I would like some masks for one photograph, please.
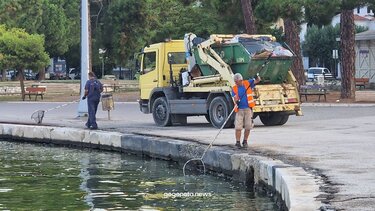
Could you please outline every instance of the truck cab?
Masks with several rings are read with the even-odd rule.
[[[151,45],[145,48],[141,54],[139,54],[140,68],[139,72],[140,74],[139,78],[140,90],[140,105],[141,111],[146,113],[150,113],[150,102],[154,93],[161,92],[164,88],[168,87],[172,87],[171,81],[170,66],[172,66],[172,77],[176,80],[179,75],[180,70],[187,67],[184,50],[183,44],[183,40],[174,40],[172,41],[164,42]],[[173,58],[173,65],[168,64],[168,55],[171,55]]]

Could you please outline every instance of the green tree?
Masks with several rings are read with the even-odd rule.
[[[199,36],[206,37],[213,33],[225,33],[225,31],[222,23],[215,18],[219,18],[210,12],[214,7],[212,3],[210,4],[204,2],[198,5],[194,2],[188,5],[175,0],[150,0],[147,9],[147,25],[150,37],[146,40],[151,40],[151,42],[160,42],[167,38],[178,39],[182,39],[185,33],[192,32]],[[170,10],[166,10],[165,8],[174,8]]]
[[[304,72],[302,62],[302,55],[301,50],[299,32],[300,34],[300,25],[303,19],[303,11],[304,1],[298,0],[282,0],[284,1],[276,0],[264,0],[259,2],[256,8],[257,19],[263,19],[270,22],[274,22],[279,18],[283,18],[284,22],[285,40],[291,48],[296,55],[296,57],[293,62],[292,70],[299,84],[305,84],[305,79]]]
[[[57,1],[56,3],[58,5],[62,8],[66,17],[66,24],[65,26],[67,43],[68,49],[62,56],[66,59],[67,67],[80,67],[80,8],[80,1],[74,0],[63,0],[59,5]]]
[[[311,66],[321,66],[328,67],[332,70],[335,70],[335,62],[332,56],[332,51],[336,49],[340,49],[339,42],[336,41],[336,38],[340,37],[340,28],[339,24],[334,27],[330,25],[320,28],[314,25],[307,28],[307,32],[302,47],[304,54],[309,57]],[[356,26],[354,31],[357,33],[362,32],[368,30],[368,27]]]
[[[331,23],[333,16],[335,16],[339,11],[339,6],[340,0],[329,0],[331,1],[323,0],[305,0],[304,9],[305,7],[305,21],[307,22],[308,26],[315,25],[319,27],[320,28],[323,26],[328,25]]]
[[[222,33],[227,34],[227,33],[231,34],[244,33],[246,32],[245,21],[242,8],[241,0],[207,0],[202,3],[203,8],[206,13],[211,14],[212,21],[216,24],[218,29],[216,33]],[[254,26],[257,28],[259,26]]]
[[[127,60],[135,51],[139,49],[140,44],[147,31],[145,31],[145,1],[129,0],[126,1],[114,0],[108,4],[108,9],[104,12],[103,23],[101,30],[102,34],[101,35],[102,46],[96,46],[99,48],[106,48],[106,55],[113,55],[112,58],[114,62],[122,66],[123,66]],[[94,52],[98,52],[97,48]]]
[[[79,8],[80,2],[75,0],[5,0],[0,2],[0,22],[10,27],[24,28],[27,32],[33,34],[43,34],[45,38],[45,46],[46,50],[51,57],[61,57],[69,50],[72,45],[79,45],[80,39],[79,33],[80,29],[80,21]],[[44,76],[43,72],[40,76]]]
[[[14,68],[19,76],[22,95],[23,100],[25,96],[23,71],[26,69],[30,69],[35,71],[40,69],[46,66],[49,61],[49,57],[44,48],[44,37],[40,35],[34,34],[29,34],[23,29],[12,28],[10,29],[6,29],[5,26],[1,26],[3,33],[0,34],[0,50],[4,57],[0,65],[10,68]]]
[[[14,27],[26,29],[25,30],[30,33],[35,33],[42,23],[43,7],[43,0],[2,0],[0,4],[0,22],[10,27]]]
[[[320,66],[329,67],[332,71],[334,66],[333,65],[332,50],[338,49],[339,45],[335,38],[339,37],[339,26],[334,27],[330,25],[320,28],[316,24],[307,29],[307,34],[306,32],[305,40],[302,46],[304,53],[308,56],[310,60],[310,64],[313,66]]]
[[[47,51],[51,57],[57,57],[63,55],[68,49],[68,36],[66,28],[67,24],[68,25],[66,17],[63,10],[58,5],[49,3],[46,1],[43,5],[43,13],[42,22],[38,29],[34,32],[45,36],[45,47]]]

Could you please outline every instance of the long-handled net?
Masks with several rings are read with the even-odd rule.
[[[186,170],[187,166],[189,163],[191,164],[195,163],[195,165],[199,165],[200,162],[202,165],[203,170],[203,174],[205,174],[206,168],[203,160],[205,155],[210,148],[212,147],[214,142],[217,138],[226,124],[227,122],[230,118],[235,110],[237,106],[236,103],[234,107],[232,110],[225,121],[220,128],[220,129],[214,138],[207,147],[204,151],[201,157],[191,159],[186,162],[185,163],[183,167],[183,173],[185,177],[186,175]]]
[[[61,108],[71,104],[75,103],[79,101],[79,98],[78,100],[74,100],[74,101],[63,104],[53,108],[51,108],[47,110],[38,110],[32,113],[34,114],[31,115],[31,119],[33,119],[37,124],[41,124],[45,115],[45,113],[49,112],[53,110]]]
[[[204,151],[201,157],[191,159],[186,162],[183,167],[183,173],[185,177],[186,175],[186,168],[189,163],[196,163],[196,165],[202,164],[203,172],[204,175],[206,170],[206,168],[203,159],[207,151],[211,148],[213,143],[219,135],[229,119],[235,110],[237,106],[238,106],[236,102],[234,102],[234,107],[223,124],[218,132],[214,138]],[[257,73],[255,77],[259,77],[260,72],[264,69],[265,65],[266,67],[270,61],[271,56],[272,58],[273,50],[268,56],[265,62],[258,68]],[[249,85],[246,89],[244,94],[246,94],[247,89],[251,87]],[[243,95],[239,98],[242,99]]]

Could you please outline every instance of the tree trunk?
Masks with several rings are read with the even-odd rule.
[[[354,79],[355,73],[355,35],[354,16],[352,10],[342,10],[340,20],[341,23],[340,28],[340,33],[341,61],[342,65],[341,70],[341,82],[342,86],[341,91],[341,98],[346,99],[355,99],[355,83]]]
[[[0,81],[6,81],[7,80],[6,75],[6,71],[4,68],[1,72],[2,76],[2,80]]]
[[[42,81],[40,80],[45,80],[45,68],[41,68],[38,73],[38,76],[37,80]]]
[[[18,74],[20,83],[21,91],[22,100],[24,101],[25,99],[25,93],[24,78],[23,69],[19,70],[18,69]]]
[[[284,20],[285,34],[286,42],[290,47],[292,51],[296,54],[291,68],[294,75],[299,85],[304,85],[306,80],[305,76],[302,61],[302,55],[301,50],[299,32],[300,34],[300,28],[296,21],[292,21],[292,20],[288,18]]]
[[[245,23],[246,31],[247,34],[256,34],[257,32],[255,24],[255,20],[252,7],[252,0],[241,0],[242,11],[243,13]]]

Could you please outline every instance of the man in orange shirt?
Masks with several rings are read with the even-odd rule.
[[[243,128],[245,129],[244,136],[242,144],[243,148],[248,148],[248,138],[250,134],[250,130],[252,129],[253,125],[253,119],[252,121],[253,113],[252,109],[255,105],[255,101],[253,97],[253,89],[255,85],[259,83],[261,79],[259,76],[255,79],[243,80],[241,73],[236,73],[234,76],[235,86],[233,87],[232,96],[237,104],[237,106],[235,109],[236,114],[235,121],[235,134],[236,142],[235,146],[239,148],[241,147],[240,138],[241,140],[241,133]]]

